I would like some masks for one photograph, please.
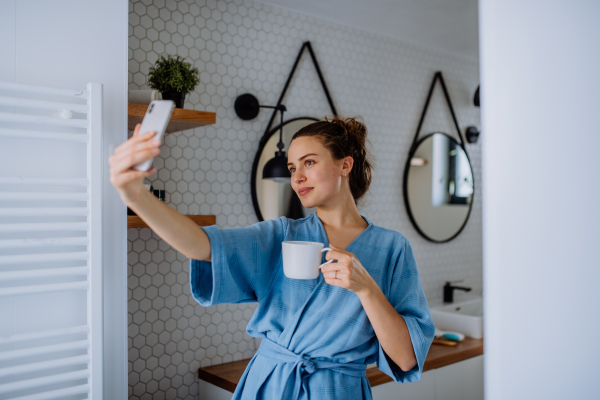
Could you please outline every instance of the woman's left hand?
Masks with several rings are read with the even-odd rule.
[[[365,268],[354,254],[331,245],[328,246],[333,250],[328,251],[326,255],[327,260],[335,259],[338,263],[331,263],[324,265],[321,269],[326,282],[331,285],[341,287],[349,290],[359,295],[368,292],[372,287],[375,282]]]

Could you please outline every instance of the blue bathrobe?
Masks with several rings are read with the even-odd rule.
[[[374,225],[363,216],[369,226],[345,250],[354,254],[377,283],[387,298],[406,323],[418,364],[408,372],[402,371],[387,355],[381,346],[357,295],[349,290],[327,284],[322,275],[312,280],[287,279],[282,268],[282,241],[310,241],[328,244],[326,233],[318,216],[314,213],[302,219],[295,220],[282,217],[245,227],[220,229],[215,225],[202,228],[210,239],[212,262],[190,259],[190,282],[192,295],[203,307],[225,303],[257,302],[258,306],[247,327],[249,336],[262,338],[261,346],[249,363],[231,399],[372,399],[370,384],[365,374],[367,364],[376,362],[379,369],[399,383],[419,381],[426,356],[433,339],[435,329],[410,243],[401,233]]]

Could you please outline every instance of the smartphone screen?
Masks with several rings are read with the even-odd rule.
[[[159,139],[161,141],[175,106],[175,103],[171,100],[154,100],[149,105],[141,124],[139,135],[149,131],[155,131],[158,133],[151,139]],[[148,171],[152,165],[153,158],[151,158],[133,166],[133,169],[141,171]]]

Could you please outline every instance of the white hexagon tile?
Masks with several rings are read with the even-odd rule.
[[[254,121],[242,121],[234,114],[233,103],[239,94],[250,92],[263,104],[276,104],[302,43],[310,40],[339,114],[363,116],[377,162],[369,195],[359,210],[375,224],[402,232],[410,241],[415,252],[425,293],[430,303],[441,302],[443,281],[463,279],[463,285],[473,287],[472,293],[482,294],[481,143],[466,145],[473,166],[476,191],[470,219],[460,235],[448,243],[434,244],[421,237],[410,223],[402,198],[402,182],[404,167],[430,83],[436,71],[442,70],[461,128],[471,125],[479,126],[479,109],[473,106],[472,97],[479,83],[479,60],[382,36],[306,15],[252,1],[182,1],[148,0],[129,2],[129,89],[147,89],[148,70],[161,54],[180,54],[200,70],[200,84],[185,100],[186,108],[216,112],[217,124],[167,135],[154,164],[158,171],[147,180],[157,189],[166,189],[168,205],[185,214],[216,214],[218,227],[247,226],[257,222],[251,200],[250,175],[259,140],[272,114],[264,108]],[[170,247],[148,228],[128,230],[129,396],[133,399],[194,399],[198,397],[197,371],[199,367],[252,357],[259,343],[244,331],[255,309],[255,304],[227,305],[203,308],[191,297],[189,285],[189,260]],[[283,102],[287,107],[286,119],[302,116],[323,117],[331,112],[307,52],[301,60]],[[421,133],[440,131],[457,135],[441,91],[438,85]],[[457,301],[464,294],[456,293]]]

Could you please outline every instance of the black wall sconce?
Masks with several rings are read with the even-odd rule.
[[[480,134],[480,131],[474,126],[469,126],[468,128],[467,126],[465,133],[466,139],[468,143],[476,143]],[[473,99],[474,104],[476,107],[480,107],[480,86],[478,86],[474,95],[474,101]]]
[[[478,139],[480,133],[475,126],[470,126],[466,128],[465,134],[467,142],[473,144],[471,143],[476,143]]]
[[[292,178],[287,166],[287,161],[286,152],[283,151],[284,145],[282,137],[283,131],[283,115],[287,108],[282,103],[275,106],[260,105],[256,97],[251,94],[247,93],[238,96],[234,104],[234,108],[237,115],[244,120],[249,120],[253,119],[258,115],[260,108],[272,108],[280,112],[281,120],[279,141],[277,145],[279,150],[275,152],[275,157],[270,160],[264,165],[262,179],[270,179],[276,182],[285,182]]]

